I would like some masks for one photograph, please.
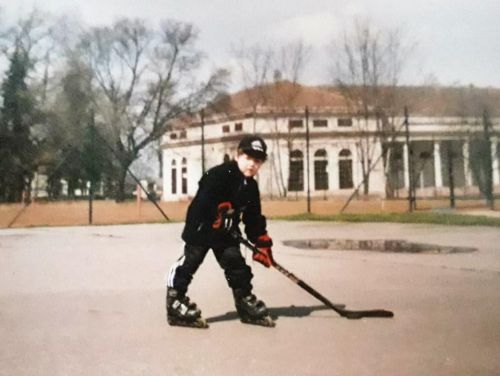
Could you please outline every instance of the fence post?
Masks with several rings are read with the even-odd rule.
[[[413,149],[410,142],[409,122],[408,107],[405,106],[404,111],[404,121],[405,127],[406,143],[408,154],[408,178],[409,180],[408,195],[409,211],[412,212],[416,207],[416,196],[414,176],[413,165]]]
[[[307,189],[307,213],[310,214],[311,212],[311,204],[310,181],[310,149],[309,151],[310,145],[309,122],[309,111],[307,106],[306,105],[305,111],[306,133],[306,175],[307,181],[306,179]]]
[[[141,196],[142,192],[141,188],[139,184],[137,184],[136,189],[136,193],[137,207],[139,219],[141,216],[141,208],[142,198]]]

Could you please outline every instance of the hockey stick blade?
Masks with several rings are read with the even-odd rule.
[[[344,310],[340,310],[339,314],[344,317],[350,319],[354,319],[369,318],[367,317],[374,318],[391,318],[395,316],[393,312],[381,309],[376,309],[374,310],[364,310],[356,311]]]
[[[395,316],[393,312],[381,309],[369,310],[363,310],[351,311],[335,305],[325,297],[305,282],[286,269],[274,260],[272,262],[272,266],[300,287],[332,309],[341,316],[349,319],[374,318],[391,318]],[[261,253],[261,251],[239,233],[234,231],[230,234],[241,243],[251,250],[254,253]]]

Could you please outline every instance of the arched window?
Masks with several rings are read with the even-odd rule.
[[[347,149],[342,149],[339,154],[339,188],[344,189],[353,188],[354,184],[353,185],[352,168],[352,163],[351,152]]]
[[[328,190],[328,175],[327,166],[328,164],[327,153],[325,149],[320,149],[315,152],[314,157],[314,170],[315,186],[315,190]]]
[[[303,153],[299,150],[294,150],[290,153],[289,168],[289,174],[288,187],[289,191],[304,191],[304,176]]]
[[[177,174],[176,161],[174,160],[172,160],[171,165],[171,190],[172,194],[177,194]]]
[[[186,158],[184,158],[182,159],[181,168],[181,190],[182,194],[187,194],[188,189],[187,184],[187,162]]]

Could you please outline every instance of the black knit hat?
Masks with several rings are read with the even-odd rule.
[[[250,156],[260,160],[267,160],[267,147],[264,141],[261,137],[254,135],[247,135],[242,138],[237,148],[244,153]]]

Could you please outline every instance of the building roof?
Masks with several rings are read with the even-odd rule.
[[[338,87],[328,86],[309,86],[283,81],[272,84],[264,85],[240,91],[223,99],[219,105],[214,108],[220,112],[235,113],[275,111],[303,111],[306,105],[311,109],[319,109],[338,112],[347,111],[349,104]],[[493,115],[500,110],[500,89],[494,88],[458,87],[426,86],[404,87],[397,87],[394,93],[394,106],[401,109],[401,114],[406,105],[415,115],[432,116],[479,116],[486,108]],[[380,91],[382,95],[387,95],[390,89],[382,87]]]
[[[486,109],[493,116],[498,116],[500,111],[500,89],[493,88],[459,87],[421,86],[419,87],[399,87],[397,90],[397,104],[401,108],[408,106],[410,113],[422,116],[438,117],[442,116],[463,117],[474,117],[481,116]]]
[[[218,101],[204,109],[206,123],[223,121],[227,119],[269,114],[303,112],[306,105],[311,112],[349,113],[349,108],[355,108],[349,102],[338,87],[330,86],[310,86],[284,81],[258,86],[220,97]],[[473,117],[480,116],[486,108],[492,116],[497,116],[500,111],[500,89],[492,88],[426,86],[407,87],[397,87],[395,92],[391,92],[389,88],[380,87],[379,92],[383,95],[394,98],[392,104],[396,116],[403,116],[403,110],[406,105],[411,116],[448,117]],[[183,128],[190,124],[200,124],[200,116],[190,117],[185,116],[177,121],[173,128]]]
[[[306,106],[311,110],[335,112],[345,112],[347,103],[345,99],[338,90],[331,89],[317,86],[308,86],[290,82],[291,81],[280,81],[275,83],[258,86],[251,88],[242,90],[230,95],[223,96],[215,103],[205,109],[205,115],[207,119],[211,118],[214,120],[221,117],[249,116],[254,114],[285,113],[303,112]]]
[[[339,91],[323,87],[307,86],[287,81],[282,81],[275,83],[244,90],[236,93],[231,97],[231,101],[234,108],[240,110],[253,111],[254,105],[258,112],[259,109],[265,110],[274,109],[285,111],[296,110],[302,111],[307,106],[311,108],[321,108],[340,111],[345,110],[347,104],[345,98],[341,95]]]

